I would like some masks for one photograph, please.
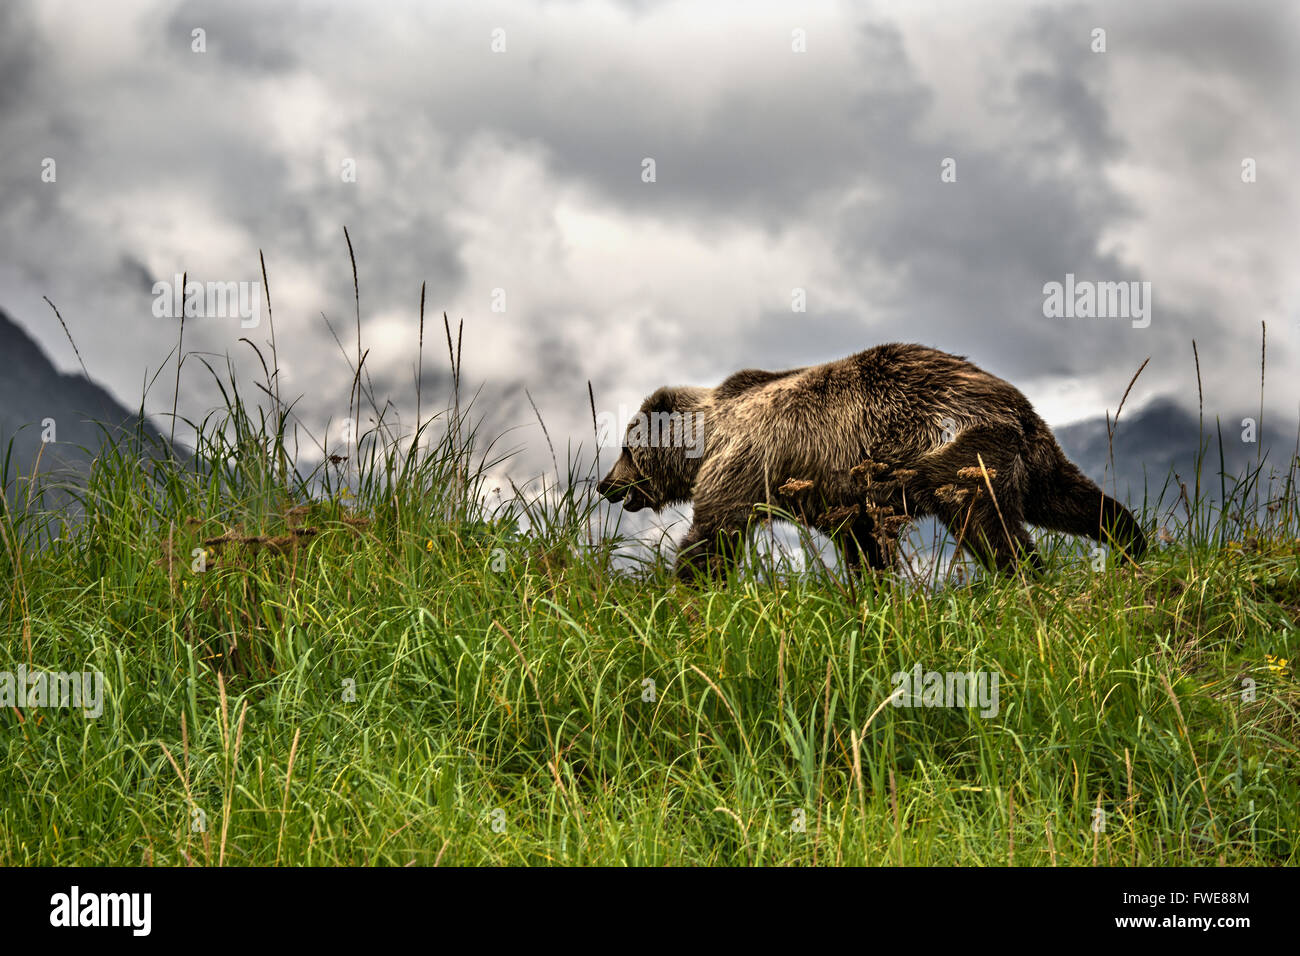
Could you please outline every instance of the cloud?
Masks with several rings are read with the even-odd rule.
[[[162,37],[169,51],[180,51],[194,44],[194,30],[203,30],[202,38],[209,54],[226,62],[237,69],[258,72],[285,72],[300,65],[298,45],[304,33],[304,25],[334,16],[337,11],[327,6],[288,2],[268,6],[255,0],[186,0],[175,7],[167,18]],[[212,41],[209,47],[206,42],[210,35]]]
[[[44,46],[41,42],[25,9],[19,5],[5,4],[0,9],[0,119],[20,108],[24,99],[32,94],[33,81]]]

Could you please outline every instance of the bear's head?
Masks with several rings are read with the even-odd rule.
[[[691,500],[693,485],[704,454],[705,418],[704,406],[710,390],[699,388],[660,388],[647,399],[628,425],[621,453],[611,470],[597,486],[598,493],[607,500],[622,503],[624,509],[632,513],[648,507],[656,511]]]

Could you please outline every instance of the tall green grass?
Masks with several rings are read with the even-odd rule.
[[[1042,578],[970,577],[919,588],[902,573],[850,582],[833,570],[798,574],[755,552],[725,586],[692,590],[675,583],[662,551],[629,568],[616,517],[596,506],[578,448],[547,482],[494,497],[485,476],[501,460],[459,395],[459,346],[443,324],[457,389],[444,408],[402,432],[369,390],[360,342],[350,364],[357,423],[364,403],[371,427],[308,470],[294,445],[295,411],[280,398],[274,358],[254,390],[208,364],[225,406],[197,423],[195,455],[180,459],[139,433],[110,439],[77,497],[82,520],[68,523],[34,498],[0,517],[0,667],[103,672],[108,698],[100,719],[57,709],[6,708],[0,716],[0,865],[790,864],[993,865],[1295,864],[1300,826],[1295,614],[1300,602],[1294,459],[1279,494],[1249,476],[1212,505],[1188,495],[1181,525],[1136,569],[1050,545]],[[892,707],[893,673],[921,669],[998,674],[999,710]],[[1143,517],[1148,528],[1173,522],[1163,503]]]

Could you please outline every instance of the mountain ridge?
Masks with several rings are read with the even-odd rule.
[[[165,438],[140,412],[127,409],[102,386],[81,373],[61,374],[38,344],[10,315],[0,308],[0,463],[8,463],[5,470],[6,492],[11,491],[18,476],[30,477],[34,469],[43,475],[64,478],[84,478],[105,437],[104,429],[134,431],[139,423],[148,436],[165,444]],[[43,441],[49,422],[53,424],[53,441]]]

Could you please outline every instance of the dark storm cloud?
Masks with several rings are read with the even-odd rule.
[[[0,117],[16,107],[24,99],[34,94],[33,81],[42,54],[46,52],[46,46],[32,26],[28,11],[19,4],[2,4],[0,8]]]
[[[759,77],[729,76],[697,115],[685,116],[656,78],[630,73],[597,75],[580,84],[570,77],[572,48],[547,49],[536,53],[539,84],[491,84],[476,89],[473,99],[435,99],[428,105],[430,122],[448,131],[454,149],[478,131],[492,129],[523,143],[543,143],[549,167],[560,176],[598,190],[603,198],[624,208],[710,223],[733,220],[776,229],[803,214],[806,200],[850,183],[864,170],[892,171],[907,158],[898,154],[897,135],[921,116],[932,93],[907,76],[909,69],[899,32],[887,23],[874,21],[853,26],[857,56],[851,73],[841,74],[814,55],[792,55],[788,30],[783,26],[764,36],[763,46],[750,48]],[[702,61],[721,55],[737,42],[725,26],[715,27],[717,51],[691,48]],[[650,188],[641,180],[642,160],[655,159],[657,181]],[[764,81],[763,71],[781,75],[780,84]],[[635,43],[635,33],[619,38],[624,43]]]
[[[133,287],[141,294],[153,295],[153,287],[157,279],[139,259],[130,255],[123,255],[119,269],[120,277],[126,285]]]
[[[1130,44],[1139,51],[1169,57],[1200,73],[1208,80],[1225,80],[1250,86],[1253,94],[1275,105],[1295,106],[1294,87],[1286,84],[1297,77],[1296,51],[1300,45],[1300,8],[1284,0],[1246,4],[1222,3],[1208,0],[1158,0],[1154,2],[1110,7],[1095,3],[1089,8],[1098,22],[1105,24],[1097,15],[1104,13],[1125,31],[1114,38],[1121,44]]]
[[[1029,68],[1020,72],[1014,82],[1017,99],[1010,107],[1026,111],[1026,126],[1037,130],[1036,146],[1057,149],[1066,144],[1072,146],[1093,166],[1119,153],[1123,145],[1113,130],[1105,96],[1100,87],[1108,61],[1092,50],[1091,28],[1095,23],[1076,10],[1050,11],[1040,9],[1031,13],[1027,24],[1012,40],[1012,45],[1036,50],[1039,58],[1050,65],[1045,68]]]
[[[1042,318],[1043,284],[1071,272],[1096,278],[1132,278],[1118,262],[1095,252],[1100,231],[1133,210],[1101,180],[1080,183],[1055,170],[1050,161],[1069,151],[1094,161],[1121,148],[1097,93],[1076,75],[1086,47],[1067,25],[1042,13],[1017,38],[1017,44],[1032,43],[1048,65],[1026,68],[1013,81],[1014,101],[1006,105],[1032,133],[994,150],[931,138],[919,130],[930,98],[906,57],[898,31],[874,23],[862,26],[859,54],[864,72],[890,78],[885,90],[867,88],[852,104],[853,124],[837,131],[840,142],[821,141],[810,150],[805,179],[847,194],[856,186],[875,187],[844,208],[830,227],[845,275],[852,276],[865,262],[881,263],[903,280],[875,316],[824,315],[814,319],[777,311],[764,316],[757,330],[746,328],[741,351],[752,353],[757,342],[770,349],[796,335],[804,353],[852,351],[881,340],[915,339],[990,358],[989,335],[997,335],[996,361],[1003,375],[1072,370],[1132,347],[1119,328],[1083,342]],[[957,182],[940,182],[940,163],[948,156],[956,160]],[[770,202],[798,203],[788,193],[773,189]],[[843,165],[845,155],[859,161]]]
[[[302,27],[314,20],[333,15],[332,7],[319,4],[313,6],[285,0],[270,4],[256,0],[187,0],[177,7],[167,19],[162,38],[172,52],[189,51],[194,29],[204,29],[208,54],[221,59],[240,69],[274,72],[286,71],[298,65],[300,57],[295,49],[295,40],[303,35]]]
[[[861,316],[838,310],[823,311],[813,308],[806,314],[792,314],[788,308],[763,311],[739,339],[730,335],[717,337],[706,328],[697,331],[700,356],[711,356],[724,352],[733,370],[756,367],[788,368],[819,364],[827,360],[828,356],[844,356],[881,342],[872,337],[871,331]]]
[[[1097,351],[1113,351],[1126,334],[1122,326],[1105,327],[1087,340],[1042,317],[1043,285],[1072,272],[1084,278],[1131,279],[1119,262],[1096,255],[1097,234],[1104,224],[1123,212],[1123,200],[1111,194],[1088,198],[1066,181],[1034,174],[1030,164],[1001,153],[955,149],[958,180],[950,185],[939,181],[939,153],[931,147],[912,174],[895,179],[886,199],[852,205],[842,219],[839,251],[846,268],[868,259],[883,261],[907,276],[893,301],[886,303],[888,321],[874,325],[874,331],[903,333],[970,352],[986,351],[990,334],[998,334],[998,352],[1006,373],[1037,371],[1046,362],[1077,367],[1095,360]]]
[[[87,60],[64,55],[68,36],[40,32],[33,7],[3,5],[4,89],[27,89],[0,140],[4,231],[10,274],[0,268],[0,288],[21,320],[48,334],[43,293],[58,301],[81,348],[129,406],[138,403],[141,369],[127,364],[160,362],[175,341],[178,323],[151,316],[153,283],[188,271],[195,281],[260,281],[259,250],[265,253],[279,333],[279,353],[298,367],[302,386],[332,379],[306,370],[339,364],[319,313],[325,311],[337,327],[353,320],[351,267],[342,228],[351,228],[367,316],[390,309],[416,313],[420,280],[428,279],[434,301],[454,296],[460,282],[459,244],[444,221],[447,203],[412,200],[434,194],[438,158],[420,131],[388,129],[390,119],[377,111],[343,110],[358,93],[345,91],[338,99],[341,116],[327,144],[289,141],[267,122],[273,114],[295,123],[298,102],[315,109],[331,81],[332,58],[317,55],[330,41],[336,6],[188,3],[157,17],[155,9],[137,10],[132,37],[141,50],[115,62],[95,47]],[[252,356],[235,339],[244,333],[262,345],[270,327],[247,331],[218,321],[191,323],[186,330],[186,347],[219,355],[230,349],[240,364]],[[317,272],[313,298],[287,298],[285,282],[305,268]],[[218,400],[208,376],[183,381],[182,391],[199,405]],[[39,85],[21,80],[40,49],[48,49],[51,69]],[[58,183],[41,182],[39,163],[46,154],[58,160]],[[207,53],[192,52],[190,29],[207,30]],[[222,230],[221,252],[184,237],[209,235]],[[339,170],[347,158],[357,162],[357,182],[344,182]],[[303,154],[319,156],[315,176],[302,175]],[[45,347],[62,356],[61,338],[46,334]],[[131,245],[127,235],[148,236],[151,250]],[[306,68],[299,60],[304,49],[321,62]],[[339,402],[331,393],[312,400],[330,408]]]
[[[1179,310],[1161,302],[1155,328],[1138,332],[1126,322],[1047,319],[1042,315],[1043,285],[1072,273],[1082,280],[1130,281],[1150,278],[1113,254],[1100,252],[1104,232],[1142,215],[1141,204],[1116,190],[1102,166],[1132,149],[1113,128],[1103,86],[1108,62],[1088,49],[1089,28],[1097,21],[1078,11],[1037,11],[1014,37],[1011,49],[1034,51],[1031,64],[1015,71],[1010,100],[999,108],[1018,117],[1023,134],[993,150],[953,140],[937,142],[917,131],[927,100],[902,53],[887,58],[898,95],[864,97],[859,110],[875,149],[859,170],[862,179],[836,178],[834,167],[810,168],[810,175],[844,190],[863,184],[879,186],[844,210],[833,229],[845,275],[852,275],[855,263],[886,263],[902,280],[877,317],[847,315],[810,320],[778,311],[764,316],[759,329],[746,328],[734,351],[751,354],[757,341],[770,346],[797,331],[803,341],[861,347],[879,339],[912,338],[971,355],[1007,377],[1105,372],[1112,380],[1116,399],[1144,356],[1187,352],[1191,339],[1213,340],[1222,336],[1222,322],[1208,312]],[[1256,24],[1229,32],[1227,46],[1246,50],[1261,31]],[[867,28],[875,37],[873,64],[896,44],[888,29]],[[947,155],[957,159],[958,182],[940,183],[939,160]],[[821,143],[813,155],[853,152],[859,146],[846,136],[840,144]],[[1177,44],[1156,28],[1146,35],[1160,38],[1169,56],[1178,54]],[[1138,43],[1137,39],[1112,31],[1112,43]],[[1230,18],[1215,17],[1210,28],[1228,27]],[[1265,56],[1273,68],[1285,68],[1285,59]],[[1215,62],[1232,63],[1235,57],[1219,54]],[[1166,7],[1165,17],[1177,19],[1177,11]],[[1194,62],[1201,44],[1188,51]]]

